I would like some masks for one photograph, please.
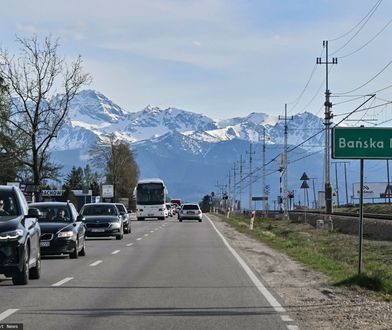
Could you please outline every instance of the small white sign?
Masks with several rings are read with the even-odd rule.
[[[102,198],[112,198],[114,196],[113,185],[102,185]]]

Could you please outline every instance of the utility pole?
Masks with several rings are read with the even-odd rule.
[[[265,128],[263,125],[263,131],[262,150],[262,195],[265,199],[267,197],[266,194],[265,177],[266,179],[266,160],[265,162],[266,156],[266,135]],[[266,216],[267,211],[266,208],[266,202],[267,202],[264,198],[262,202],[262,207],[264,214],[265,218]]]
[[[236,169],[237,171],[236,167],[236,163],[234,163],[233,174],[233,201],[232,205],[233,203],[233,208],[235,211],[237,207],[236,202],[236,174],[237,176]]]
[[[243,168],[244,162],[242,157],[242,153],[240,156],[240,194],[239,198],[240,206],[240,211],[241,211],[243,207],[242,200],[242,192],[243,176]]]
[[[390,187],[390,182],[389,167],[389,161],[387,158],[387,184],[388,198],[388,202],[390,205],[391,201],[389,189]]]
[[[336,189],[337,205],[339,208],[340,204],[340,200],[339,196],[340,192],[338,181],[338,178],[337,165],[344,164],[345,179],[346,195],[346,204],[348,204],[348,192],[347,181],[346,164],[350,164],[350,162],[346,161],[338,161],[330,163],[335,165],[335,179]]]
[[[315,184],[315,180],[317,180],[317,178],[310,178],[308,179],[312,180],[313,194],[314,204],[314,208],[317,209],[317,204],[318,206],[316,197]]]
[[[249,211],[251,211],[252,207],[252,180],[253,182],[252,173],[252,163],[253,157],[251,156],[255,154],[255,152],[252,152],[252,143],[250,143],[250,150],[248,154],[249,154]]]
[[[328,66],[330,64],[337,64],[337,58],[333,57],[331,62],[329,62],[328,55],[328,40],[323,41],[323,46],[326,50],[326,58],[325,62],[322,62],[322,59],[318,57],[316,60],[316,64],[326,64],[326,80],[325,103],[324,102],[325,109],[325,116],[324,120],[325,130],[325,144],[324,175],[325,197],[325,206],[326,214],[329,215],[329,220],[331,220],[332,206],[332,188],[330,180],[330,161],[331,157],[330,138],[330,130],[331,120],[333,117],[331,109],[333,104],[330,101],[330,96],[331,94],[329,90],[328,79],[328,75],[329,71]]]
[[[283,162],[283,166],[284,188],[283,196],[284,210],[284,218],[285,220],[289,220],[288,209],[288,158],[287,154],[288,144],[288,127],[287,120],[292,120],[293,116],[288,117],[287,114],[287,104],[285,104],[285,114],[283,118],[279,115],[279,120],[284,120],[284,141]]]
[[[231,170],[229,170],[228,177],[228,199],[229,209],[230,211],[231,201],[232,199],[231,198],[232,194],[231,196]]]

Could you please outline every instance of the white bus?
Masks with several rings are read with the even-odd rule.
[[[143,220],[147,218],[157,218],[164,221],[165,217],[166,204],[165,206],[167,192],[166,188],[162,179],[156,178],[151,179],[144,179],[139,181],[136,187],[136,194],[137,220]]]

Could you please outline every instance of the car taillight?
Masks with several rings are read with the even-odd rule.
[[[202,211],[198,210],[198,214],[201,214],[201,212]]]

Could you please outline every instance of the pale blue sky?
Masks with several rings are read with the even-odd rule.
[[[147,1],[117,0],[106,1],[100,0],[21,0],[3,3],[0,17],[0,46],[15,52],[15,35],[28,36],[35,32],[38,36],[52,35],[60,38],[62,56],[72,58],[79,54],[83,57],[85,70],[92,74],[93,80],[90,88],[98,90],[128,111],[139,111],[149,104],[165,108],[171,106],[204,114],[214,118],[226,118],[246,115],[253,111],[274,114],[283,114],[285,102],[289,103],[289,111],[294,106],[292,102],[302,91],[314,66],[316,57],[321,55],[323,39],[333,39],[347,32],[361,20],[377,2],[376,0],[297,0],[151,0]],[[333,93],[345,92],[355,88],[370,79],[392,59],[391,24],[375,40],[362,50],[348,57],[339,59],[339,63],[330,73],[330,88]],[[359,48],[374,36],[391,19],[392,1],[384,0],[360,32],[335,56],[342,56]],[[320,108],[323,103],[323,89],[316,93],[324,79],[325,69],[319,65],[301,100],[291,112],[295,113],[306,110],[321,115]],[[377,79],[354,94],[366,94],[392,84],[392,64]],[[331,54],[352,37],[358,29],[344,38],[330,43]],[[336,106],[334,110],[337,114],[349,111],[355,106],[355,102]],[[377,95],[389,100],[392,88]],[[391,107],[384,106],[384,117]],[[306,107],[315,94],[314,101]]]

